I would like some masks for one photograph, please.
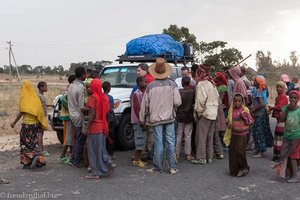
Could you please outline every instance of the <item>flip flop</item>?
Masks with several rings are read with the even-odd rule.
[[[7,180],[3,178],[0,178],[0,184],[8,184],[11,183]]]
[[[116,167],[116,164],[112,163],[109,165],[108,174],[109,175],[111,175],[114,171]]]
[[[100,176],[94,175],[89,175],[85,176],[85,179],[100,179]]]

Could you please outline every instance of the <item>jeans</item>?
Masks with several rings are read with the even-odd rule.
[[[83,156],[83,151],[86,139],[86,137],[82,132],[82,127],[75,127],[75,135],[73,148],[72,153],[71,163],[77,165],[79,165],[81,163]]]
[[[164,153],[165,145],[166,147],[166,159],[168,163],[170,170],[171,168],[175,169],[176,168],[175,157],[175,129],[174,122],[172,123],[164,124],[155,126],[153,127],[154,137],[154,153],[153,162],[155,170],[162,172],[163,172]]]

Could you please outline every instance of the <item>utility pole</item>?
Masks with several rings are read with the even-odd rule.
[[[11,41],[6,42],[9,44],[9,75],[10,83],[9,87],[10,95],[10,99],[12,99],[12,71],[11,56]]]
[[[10,74],[10,81],[12,86],[12,69],[13,67],[11,63],[11,56],[13,59],[16,70],[18,78],[18,80],[21,84],[21,78],[19,73],[17,64],[15,58],[14,54],[12,50],[12,45],[11,41],[6,42],[9,44],[9,58]]]

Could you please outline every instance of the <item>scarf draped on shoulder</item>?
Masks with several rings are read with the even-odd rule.
[[[224,137],[223,142],[224,140],[224,144],[228,147],[230,145],[232,129],[228,127],[227,127]],[[233,109],[234,105],[233,104],[233,100],[232,102],[228,112],[228,123],[231,124],[232,124],[233,120]],[[242,106],[243,110],[249,115],[250,115],[250,111],[249,110],[246,106],[244,98],[242,98],[243,101]],[[236,94],[243,96],[242,94],[238,93],[237,92],[234,96],[238,95]],[[251,119],[249,123],[252,123],[253,122],[252,119]],[[234,97],[233,98],[234,100]]]
[[[97,78],[92,80],[90,85],[90,89],[93,97],[95,97],[97,105],[98,105],[97,108],[96,112],[100,113],[100,119],[102,122],[102,126],[104,135],[107,136],[108,134],[108,125],[106,116],[109,111],[110,107],[109,106],[109,100],[107,96],[102,92],[102,84],[101,80]]]
[[[47,129],[47,125],[46,120],[44,116],[44,113],[43,108],[41,102],[34,89],[31,82],[27,80],[24,80],[22,84],[20,97],[19,102],[19,111],[23,113],[27,113],[32,115],[36,117],[40,123],[42,128],[45,130]]]

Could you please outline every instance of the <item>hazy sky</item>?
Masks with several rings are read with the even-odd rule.
[[[0,67],[8,64],[8,54],[6,41],[11,40],[14,44],[13,48],[16,59],[18,65],[27,64],[32,66],[43,65],[49,66],[62,65],[68,69],[70,62],[76,62],[104,60],[115,60],[117,56],[124,53],[126,43],[133,38],[148,34],[161,33],[163,28],[167,28],[171,24],[188,27],[191,33],[195,34],[198,41],[210,42],[216,40],[228,41],[228,47],[234,47],[242,51],[244,57],[252,53],[252,57],[246,62],[250,65],[255,66],[255,54],[257,50],[271,51],[273,59],[288,59],[291,50],[296,50],[300,55],[300,0],[294,0],[162,0],[111,0],[107,1],[97,0],[0,0]]]

